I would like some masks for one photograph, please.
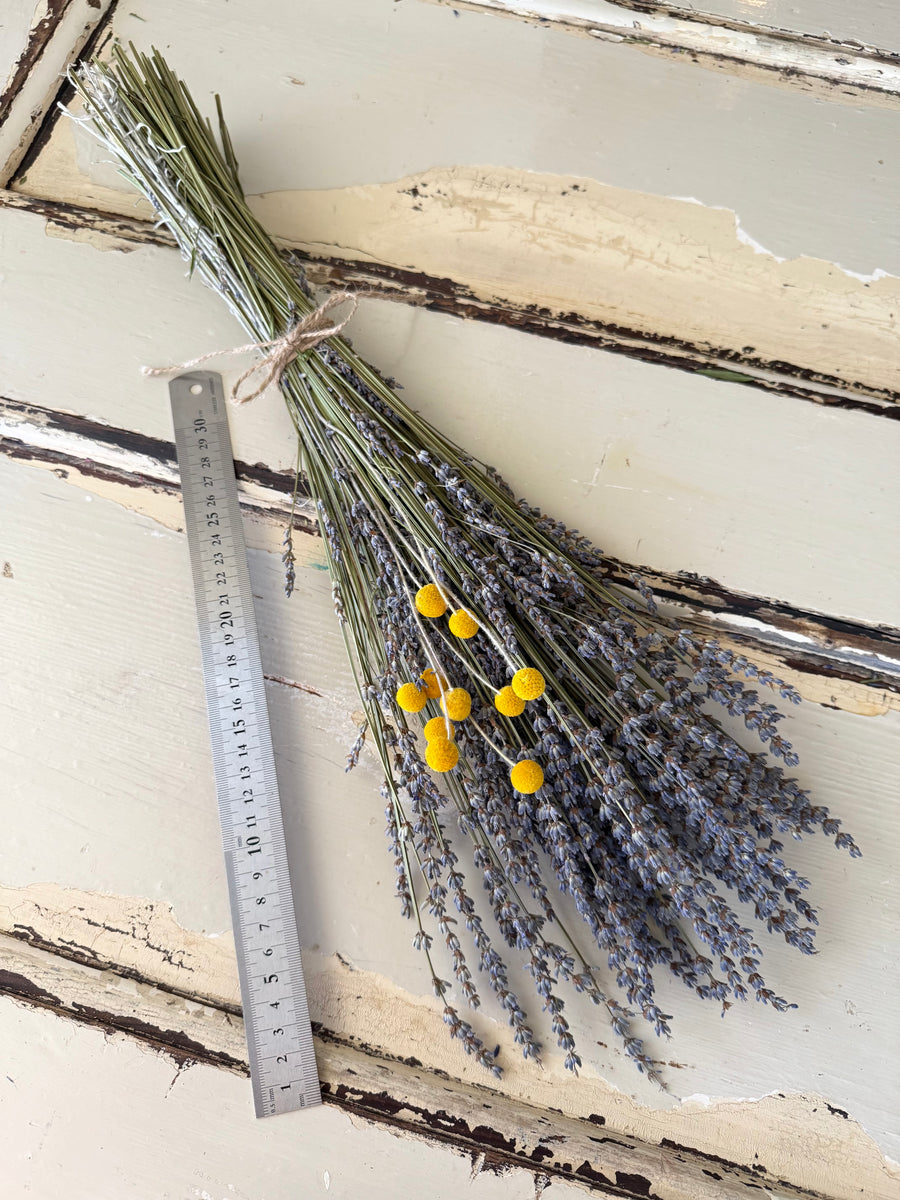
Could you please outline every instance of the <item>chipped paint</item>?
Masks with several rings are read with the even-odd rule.
[[[463,283],[477,301],[537,308],[560,319],[572,311],[593,322],[644,330],[688,344],[740,348],[744,359],[757,363],[811,365],[834,380],[888,392],[900,389],[900,374],[892,352],[900,279],[886,275],[867,283],[837,265],[812,258],[781,259],[742,239],[737,218],[730,210],[615,188],[586,178],[541,175],[500,168],[456,167],[429,171],[391,183],[319,192],[277,192],[252,198],[253,208],[269,230],[308,253],[417,269],[434,278],[448,277]]]
[[[133,252],[136,248],[136,243],[99,228],[84,225],[78,226],[60,221],[48,220],[45,228],[47,237],[63,239],[88,245],[103,252]]]
[[[525,1164],[540,1178],[575,1177],[627,1197],[655,1196],[658,1200],[735,1200],[751,1184],[779,1197],[886,1198],[900,1185],[900,1176],[846,1112],[816,1096],[780,1093],[755,1100],[721,1100],[695,1096],[664,1112],[647,1108],[588,1074],[575,1086],[552,1067],[541,1075],[526,1067],[505,1078],[503,1094],[483,1085],[483,1075],[460,1060],[441,1033],[439,1005],[416,999],[377,975],[351,968],[336,955],[310,972],[310,999],[316,1026],[316,1051],[325,1102],[393,1129],[472,1149],[471,1180],[485,1171]],[[173,1059],[181,1068],[197,1062],[247,1074],[241,1024],[226,1012],[99,969],[72,961],[66,968],[43,949],[8,944],[4,950],[0,993],[118,1035],[126,1035]],[[817,1155],[797,1158],[797,1139],[817,1145]],[[765,1145],[765,1164],[752,1147]],[[352,1009],[352,1034],[343,1028]]]
[[[691,65],[776,87],[795,89],[833,103],[895,108],[900,106],[900,69],[889,50],[880,52],[836,43],[810,33],[798,34],[702,12],[694,13],[660,5],[655,9],[644,3],[606,3],[600,0],[587,3],[576,0],[425,0],[438,5],[464,11],[508,17],[571,34],[606,41],[654,55],[676,58],[684,55]]]
[[[171,904],[75,889],[45,882],[18,888],[0,885],[0,933],[74,961],[144,983],[149,982],[174,994],[207,1000],[228,1011],[239,1012],[240,994],[230,930],[217,936],[187,930],[176,922]]]
[[[490,302],[476,300],[465,285],[446,277],[431,277],[422,272],[375,262],[364,263],[332,257],[314,257],[290,245],[286,253],[300,257],[313,286],[364,291],[383,299],[515,329],[575,345],[598,347],[631,358],[731,381],[815,403],[820,406],[900,420],[900,392],[883,388],[873,389],[856,381],[849,389],[846,381],[788,363],[767,364],[748,357],[744,351],[755,348],[711,347],[586,319],[573,311],[564,315],[549,314],[534,306],[520,307],[507,300]],[[173,246],[170,236],[147,220],[134,219],[0,189],[0,206],[45,216],[47,237],[90,245],[102,251],[130,252],[138,246]],[[866,282],[886,276],[880,268],[868,276],[840,266],[847,276]],[[742,241],[749,236],[738,230]]]
[[[736,361],[755,372],[802,373],[829,386],[893,395],[900,390],[900,373],[892,353],[900,279],[877,269],[868,274],[810,257],[786,259],[770,252],[745,231],[734,211],[683,199],[624,190],[585,177],[540,174],[499,167],[437,168],[388,183],[326,190],[270,192],[250,197],[253,209],[272,234],[313,258],[417,272],[430,279],[453,279],[475,303],[541,314],[544,322],[578,319],[603,328],[664,341],[675,360],[692,348],[720,366]],[[105,212],[150,218],[150,206],[85,175],[92,165],[74,151],[86,138],[68,123],[56,133],[41,158],[41,177],[30,176],[29,190],[79,195],[80,201]]]
[[[0,454],[51,471],[69,483],[150,517],[170,530],[183,530],[183,510],[174,443],[78,416],[0,398]],[[294,474],[236,460],[235,467],[241,505],[256,517],[273,517],[282,522],[292,510]],[[293,509],[295,529],[311,533],[316,529],[314,508],[302,485]],[[299,565],[310,566],[321,562],[321,550],[309,539],[303,539],[297,552]],[[309,550],[305,558],[301,552],[304,545]]]
[[[150,596],[158,586],[177,602],[181,577],[174,563],[178,539],[122,514],[121,508],[152,514],[159,524],[178,529],[179,507],[168,444],[80,418],[32,410],[7,443],[10,476],[28,476],[30,511],[36,519],[50,506],[58,512],[57,522],[38,520],[43,533],[39,551],[20,539],[9,553],[16,570],[8,587],[25,637],[30,615],[20,598],[52,594],[74,640],[62,657],[42,673],[44,688],[33,711],[44,718],[51,712],[58,731],[45,775],[44,746],[30,740],[26,719],[19,724],[28,767],[28,810],[10,841],[18,853],[8,866],[20,886],[4,888],[2,917],[14,939],[0,978],[6,993],[42,1012],[43,1036],[23,1039],[22,1052],[34,1054],[42,1088],[52,1097],[53,1069],[62,1062],[70,1079],[79,1061],[86,1087],[99,1089],[109,1062],[124,1045],[130,1052],[126,1081],[135,1090],[157,1077],[152,1071],[161,1061],[169,1071],[153,1107],[144,1092],[134,1110],[137,1120],[157,1130],[174,1107],[170,1096],[181,1098],[190,1088],[191,1104],[178,1112],[211,1108],[215,1126],[226,1124],[225,1080],[246,1100],[240,1026],[235,1022],[236,980],[229,934],[221,929],[223,906],[208,903],[214,880],[214,822],[196,820],[204,757],[147,717],[173,711],[203,735],[185,675],[189,628],[175,602],[171,630],[150,621],[150,647],[139,647],[133,635],[138,624],[126,614],[129,599]],[[684,1091],[706,1089],[686,1101],[630,1096],[640,1082],[624,1075],[613,1048],[589,1046],[591,1065],[577,1082],[564,1076],[551,1050],[544,1075],[523,1069],[502,1025],[498,1029],[510,1096],[487,1090],[445,1037],[437,1005],[417,993],[415,968],[407,969],[399,954],[399,938],[377,906],[383,877],[368,863],[372,818],[366,793],[371,780],[340,775],[341,742],[347,739],[349,706],[347,680],[311,661],[330,653],[329,645],[314,636],[331,618],[312,574],[312,604],[303,604],[309,650],[286,620],[269,621],[276,666],[268,673],[275,715],[284,722],[283,757],[290,777],[304,754],[327,768],[306,777],[291,799],[303,798],[304,816],[295,827],[295,848],[310,879],[308,918],[323,946],[308,953],[313,1011],[322,1017],[318,1050],[331,1103],[353,1117],[351,1133],[378,1123],[398,1138],[387,1162],[397,1169],[400,1142],[417,1137],[419,1158],[442,1142],[464,1161],[456,1188],[439,1175],[447,1194],[489,1189],[493,1180],[509,1176],[509,1194],[541,1193],[550,1182],[563,1195],[576,1186],[624,1196],[687,1200],[745,1195],[748,1188],[782,1198],[825,1193],[832,1197],[869,1196],[878,1200],[898,1194],[898,1177],[852,1118],[861,1115],[880,1133],[890,1132],[889,1099],[877,1085],[877,1062],[890,1060],[889,1034],[873,994],[858,994],[873,977],[848,969],[847,890],[839,868],[831,867],[828,892],[837,896],[834,953],[808,964],[799,998],[808,1014],[775,1032],[764,1014],[739,1015],[727,1031],[713,1031],[706,1012],[698,1017],[684,999],[686,1040],[696,1051],[696,1061],[669,1061],[673,1088],[685,1079]],[[672,210],[667,228],[661,210],[640,207],[647,193],[625,190],[614,213],[615,195],[592,190],[589,203],[608,212],[603,236],[611,240],[616,220],[629,231],[624,248],[633,258],[597,257],[576,224],[559,223],[559,201],[539,190],[557,175],[528,176],[529,160],[510,173],[519,183],[469,167],[468,192],[439,172],[434,179],[447,185],[447,196],[413,209],[383,181],[354,215],[352,189],[339,188],[340,241],[322,251],[318,277],[368,270],[406,300],[424,299],[442,310],[526,326],[572,340],[609,337],[638,354],[663,353],[692,366],[742,363],[760,379],[777,370],[797,383],[806,373],[823,398],[834,385],[871,397],[896,394],[896,383],[833,373],[828,337],[801,322],[802,305],[781,310],[787,330],[775,331],[785,355],[794,345],[805,358],[759,359],[741,343],[689,341],[701,335],[733,338],[743,316],[758,319],[750,301],[724,305],[725,321],[711,308],[681,334],[657,328],[660,313],[645,300],[659,285],[668,301],[690,309],[694,300],[669,279],[680,271],[708,289],[719,287],[711,301],[735,301],[716,271],[772,303],[798,260],[784,262],[753,244],[734,217],[731,228],[715,226],[714,213],[731,218],[730,211],[699,207],[693,257],[678,258],[673,244],[686,210]],[[870,806],[880,780],[873,750],[884,750],[896,725],[893,714],[878,722],[856,720],[857,713],[884,711],[897,694],[865,680],[866,655],[852,639],[874,643],[880,632],[839,619],[824,618],[766,600],[766,585],[748,587],[757,597],[728,592],[710,579],[692,580],[671,570],[659,578],[676,604],[684,596],[694,621],[731,629],[736,644],[771,639],[773,663],[788,655],[823,706],[839,701],[849,714],[805,709],[799,727],[824,742],[822,783],[849,792],[860,781],[856,807],[860,819],[869,822],[869,846],[862,869],[879,860]],[[897,281],[837,271],[833,278],[814,280],[800,298],[818,318],[828,289],[844,323],[837,349],[848,365],[847,328],[865,329],[864,358],[874,363],[883,350],[884,329],[871,296],[885,303],[885,286]],[[46,231],[52,242],[29,261],[52,265],[54,280],[79,251],[61,244],[58,235],[120,250],[138,243],[107,235],[128,226],[128,220],[100,220],[39,199],[31,205],[52,219]],[[252,523],[250,542],[268,551],[255,561],[269,593],[277,572],[275,533],[285,509],[284,472],[269,480],[248,455],[243,485]],[[433,268],[456,267],[455,250],[459,247],[460,278],[430,274],[406,258],[403,236],[396,230],[384,236],[389,259],[366,258],[365,238],[356,237],[359,220],[382,213],[385,224],[409,222],[411,256],[433,242],[438,252]],[[575,246],[576,268],[595,275],[615,295],[611,305],[585,317],[576,305],[596,303],[561,269],[551,296],[552,306],[544,311],[539,283],[550,258],[565,265],[566,238]],[[207,1156],[196,1125],[190,1124],[188,1155],[192,1190],[211,1197],[225,1191],[224,1178],[212,1183],[211,1168],[228,1150]],[[832,1093],[828,1101],[806,1092],[762,1094],[771,1079],[814,1083],[829,1036],[846,1048],[846,1062],[827,1068],[821,1088]],[[75,401],[64,376],[53,385],[22,356],[33,375],[18,394],[43,399],[50,406]],[[106,356],[117,341],[133,346],[107,303],[96,344],[107,349],[92,352],[111,379],[117,370]],[[600,476],[600,469],[581,464],[567,473],[611,490],[595,494],[615,500],[634,485],[634,477]],[[156,900],[144,900],[32,882],[46,872],[56,879],[121,888],[146,889]],[[145,809],[177,821],[182,846],[149,845]],[[58,722],[60,708],[82,720],[84,679],[91,677],[90,703],[99,705],[91,724],[107,733],[109,748],[75,722]],[[103,669],[92,672],[95,630],[76,629],[71,616],[103,613],[95,628],[110,641]],[[290,1145],[273,1186],[282,1194],[298,1162],[294,1136],[266,1129],[269,1151],[282,1135]],[[854,875],[855,885],[865,891],[874,922],[885,891],[874,885],[871,873]],[[527,245],[527,267],[505,295],[503,273]],[[665,462],[650,465],[661,477],[652,484],[642,477],[642,494],[658,484],[662,495],[675,496]],[[19,678],[33,683],[33,664],[47,665],[38,646],[20,659]],[[836,995],[829,974],[833,962],[844,965],[838,977],[854,987],[852,999]],[[68,1031],[59,1042],[65,1053],[45,1054],[59,1023],[53,1014],[65,1014]],[[248,1115],[241,1108],[240,1120],[227,1128],[245,1155]],[[199,924],[213,912],[208,934],[182,929],[175,912]],[[79,262],[104,303],[112,292],[99,286],[86,252]],[[634,296],[615,288],[634,268],[642,273]],[[829,613],[869,613],[867,607],[842,606],[840,596],[828,598]],[[82,496],[61,486],[56,478],[17,465],[36,464],[84,490]],[[64,1111],[40,1095],[36,1110],[50,1122]],[[309,549],[311,567],[320,567],[315,539],[301,534],[298,548]],[[393,172],[364,172],[364,180],[392,178],[418,164],[412,162]],[[72,352],[73,333],[56,337],[61,359]],[[487,1003],[476,1019],[492,1031],[496,1017]],[[161,1140],[170,1156],[180,1131],[171,1126]],[[704,276],[697,256],[711,246],[714,262]],[[155,734],[166,755],[141,757]],[[573,1002],[571,1009],[582,1030],[596,1029]],[[476,191],[483,186],[490,190],[484,221]],[[127,381],[119,383],[132,409],[141,409]],[[93,1155],[95,1138],[80,1138],[81,1157]],[[340,1160],[331,1163],[336,1194],[341,1192]],[[70,1128],[81,1116],[82,1098],[67,1114]],[[129,269],[143,273],[145,257],[134,253]],[[64,806],[55,800],[60,774],[65,773]],[[506,214],[498,187],[510,192],[514,201]],[[735,390],[699,381],[724,398]],[[98,373],[83,390],[93,404]],[[292,192],[300,203],[326,193]],[[96,498],[115,499],[119,506],[81,503]],[[46,123],[42,147],[50,148],[52,122]],[[92,779],[83,762],[90,757],[99,764]],[[280,444],[271,427],[265,454]],[[91,1045],[92,1053],[76,1061],[77,1046]],[[47,286],[36,269],[33,295]],[[180,1073],[194,1062],[200,1081]],[[185,846],[191,846],[191,871],[184,872]],[[653,241],[653,222],[660,218],[663,236]],[[149,553],[155,548],[172,550],[172,560]],[[12,1073],[32,1085],[20,1062]],[[739,400],[748,406],[760,395],[744,392]],[[307,824],[306,805],[317,810],[317,820]],[[775,951],[775,972],[784,976],[785,966]],[[177,895],[176,911],[158,897]],[[852,398],[847,390],[833,401],[846,405]],[[187,1194],[186,1175],[172,1191]],[[73,519],[87,509],[93,524]],[[320,255],[321,245],[309,242],[309,255]],[[818,637],[827,651],[816,663]],[[60,370],[43,355],[40,367]],[[120,34],[127,28],[128,14],[121,12]],[[497,162],[490,154],[474,158],[476,162]],[[413,91],[405,77],[400,80],[405,95]],[[55,1147],[43,1156],[65,1159]],[[315,99],[315,74],[306,93]],[[200,1160],[209,1163],[198,1177],[196,1163]],[[341,822],[335,822],[335,801],[340,803]],[[756,514],[742,512],[742,519],[751,524]],[[479,237],[486,261],[478,262]],[[769,578],[781,583],[780,566]],[[651,158],[642,145],[636,157]],[[634,59],[627,48],[615,55]],[[697,492],[704,507],[711,497]],[[887,630],[879,645],[888,649]],[[433,175],[406,177],[406,183]],[[453,154],[435,161],[457,161]],[[425,213],[427,226],[415,225]],[[342,1145],[350,1159],[349,1138]],[[504,221],[512,236],[505,242]],[[461,228],[451,227],[461,213]],[[438,222],[429,233],[427,219]],[[106,520],[115,511],[122,520]]]
[[[749,646],[757,661],[794,685],[805,699],[864,715],[877,716],[900,706],[900,635],[808,614],[775,601],[729,593],[713,580],[656,571],[642,565],[639,569],[660,598],[689,625],[742,652]],[[183,530],[183,513],[172,444],[82,418],[9,401],[0,401],[0,454],[51,471],[67,483],[114,502],[177,533]],[[239,496],[248,519],[248,546],[280,555],[284,520],[291,509],[294,475],[237,462]],[[295,554],[297,566],[325,570],[312,507],[302,488],[295,512]],[[612,578],[627,587],[632,565],[612,561]],[[272,675],[271,680],[299,689],[306,686]]]
[[[44,0],[35,7],[30,29],[0,94],[0,185],[5,185],[33,143],[43,118],[59,91],[60,79],[68,63],[82,50],[88,50],[110,5],[110,0]]]

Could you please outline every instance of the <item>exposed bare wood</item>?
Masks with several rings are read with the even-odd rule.
[[[617,6],[640,15],[650,14],[698,21],[753,32],[762,31],[786,38],[809,39],[826,47],[850,47],[862,53],[881,54],[896,60],[897,35],[900,31],[896,8],[890,0],[871,0],[866,5],[848,6],[840,0],[793,0],[789,5],[774,3],[770,0],[704,0],[703,5],[694,5],[688,0],[615,0]]]

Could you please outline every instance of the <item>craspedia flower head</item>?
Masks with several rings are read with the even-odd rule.
[[[432,739],[428,744],[425,755],[428,766],[433,770],[440,773],[452,770],[457,764],[459,757],[459,751],[454,742],[445,737]]]
[[[415,598],[415,606],[419,613],[430,618],[436,618],[442,616],[448,607],[447,603],[439,588],[432,583],[424,586],[417,591]]]
[[[534,668],[522,668],[515,673],[511,682],[512,689],[519,698],[525,701],[537,699],[542,695],[545,689],[545,681],[541,672]]]
[[[441,738],[451,740],[453,739],[454,729],[453,723],[444,717],[437,716],[430,719],[426,724],[423,731],[426,741],[430,741]]]
[[[525,709],[525,701],[518,696],[511,686],[505,686],[494,697],[495,708],[504,716],[513,717],[520,715]]]
[[[478,622],[468,610],[461,608],[455,611],[449,619],[449,628],[451,633],[458,637],[465,639],[473,637],[479,630]]]
[[[433,668],[429,667],[422,674],[421,679],[425,686],[425,694],[430,699],[437,699],[448,687],[448,682],[445,675],[436,673]]]
[[[510,773],[510,780],[515,790],[523,794],[531,794],[536,792],[542,787],[544,780],[543,770],[536,761],[526,759],[515,764]]]
[[[427,701],[427,695],[425,689],[419,689],[415,683],[406,683],[399,688],[396,693],[396,701],[399,707],[407,712],[413,713],[421,711]]]
[[[471,711],[471,696],[464,688],[453,688],[442,697],[441,704],[442,709],[451,720],[458,721],[466,719]]]

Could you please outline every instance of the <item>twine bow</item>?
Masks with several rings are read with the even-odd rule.
[[[233,348],[213,351],[185,362],[164,367],[141,366],[142,375],[153,377],[184,371],[218,356],[242,354],[257,350],[268,350],[267,354],[241,375],[231,389],[231,400],[237,404],[247,403],[260,396],[270,384],[279,382],[287,366],[300,354],[314,348],[328,338],[339,334],[355,313],[358,306],[359,293],[339,292],[331,295],[319,306],[293,325],[281,336],[270,341],[256,342]],[[261,383],[248,395],[240,395],[240,391],[245,382],[259,372],[265,372]],[[329,312],[348,300],[351,305],[349,312],[338,321],[328,317]]]

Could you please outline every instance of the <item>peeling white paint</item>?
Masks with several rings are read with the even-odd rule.
[[[330,1011],[319,1007],[329,992],[382,1018],[343,1036],[370,1046],[367,1057],[340,1043],[316,1042],[320,1076],[333,1088],[339,1083],[364,1092],[388,1089],[401,1114],[407,1097],[411,1113],[439,1106],[451,1121],[458,1115],[468,1122],[474,1108],[493,1129],[526,1147],[533,1145],[545,1123],[549,1142],[584,1135],[585,1124],[601,1117],[610,1140],[588,1137],[580,1153],[614,1159],[607,1165],[647,1176],[653,1193],[665,1200],[697,1200],[698,1165],[678,1156],[668,1165],[661,1139],[745,1164],[758,1163],[762,1146],[766,1150],[761,1185],[776,1177],[790,1182],[771,1194],[788,1196],[790,1184],[843,1200],[862,1196],[877,1200],[893,1194],[900,1181],[859,1126],[816,1094],[773,1093],[754,1100],[695,1095],[665,1110],[636,1103],[632,1097],[587,1071],[576,1084],[548,1060],[548,1076],[523,1067],[499,1087],[483,1088],[483,1074],[463,1062],[463,1081],[457,1081],[459,1059],[441,1033],[440,1006],[429,999],[414,998],[368,972],[351,972],[335,956],[324,973],[314,969],[310,978],[314,1017]],[[246,1061],[241,1024],[211,1009],[92,970],[56,961],[47,953],[7,943],[3,959],[14,976],[29,979],[40,992],[51,991],[61,1012],[100,1011],[115,1025],[118,1020],[138,1018],[145,1028],[179,1029],[210,1055],[225,1055],[229,1061]],[[430,1038],[442,1077],[395,1068],[371,1055],[370,1030],[384,1037],[386,1014],[404,1029],[407,1038],[392,1042],[392,1054],[411,1048],[417,1058]],[[798,1160],[795,1151],[798,1143],[818,1145],[818,1155]],[[711,1200],[735,1200],[732,1186],[709,1190]],[[482,1176],[483,1159],[474,1158],[468,1171],[470,1184]],[[321,1175],[327,1191],[340,1178],[331,1167]],[[549,1120],[539,1115],[548,1104],[565,1115]],[[202,1067],[193,1066],[190,1078],[179,1074],[179,1092]],[[638,1144],[622,1148],[621,1137],[638,1137]],[[679,1162],[697,1178],[680,1177]],[[561,1151],[563,1162],[579,1147]],[[167,1104],[172,1096],[171,1082],[164,1093]]]
[[[618,44],[624,48],[674,56],[689,55],[691,66],[729,71],[739,78],[756,78],[772,87],[800,88],[835,103],[889,104],[900,90],[900,71],[890,60],[892,42],[886,4],[882,9],[882,21],[876,17],[871,25],[883,31],[881,58],[874,63],[868,54],[857,54],[860,44],[831,45],[832,35],[808,15],[809,24],[796,25],[798,6],[781,5],[778,15],[771,11],[773,0],[742,0],[731,4],[714,2],[698,12],[690,5],[660,4],[658,12],[643,6],[637,18],[632,7],[592,0],[428,0],[457,11],[505,16]],[[789,35],[783,25],[793,25],[808,36]],[[877,88],[877,95],[867,95],[867,88]],[[733,20],[723,16],[730,8]],[[748,16],[759,19],[746,24]]]
[[[615,557],[665,571],[694,571],[736,591],[776,597],[799,607],[874,624],[895,624],[899,565],[895,554],[900,424],[861,414],[817,407],[751,389],[387,302],[366,299],[353,321],[352,337],[359,351],[404,385],[403,396],[444,432],[497,466],[517,489],[584,532]],[[172,434],[166,385],[138,377],[141,361],[186,358],[241,336],[207,290],[183,281],[178,256],[151,248],[126,257],[96,255],[87,247],[43,240],[41,221],[27,214],[6,212],[5,229],[23,251],[15,284],[0,292],[3,338],[0,366],[7,394],[48,406],[86,409],[105,422],[170,441]],[[893,279],[866,286],[833,273],[845,292],[832,313],[841,326],[848,370],[858,365],[899,377],[889,303]],[[295,437],[284,405],[275,394],[237,412],[231,425],[236,457],[286,471],[293,466]],[[788,351],[769,301],[776,291],[791,292],[782,282],[800,282],[809,263],[777,265],[771,293],[759,292],[777,352]],[[178,505],[134,488],[116,487],[119,503],[148,505],[166,525],[180,526]],[[438,268],[453,270],[452,246],[439,222],[421,244]],[[681,203],[680,210],[720,221],[728,244],[753,265],[767,262],[736,242],[732,217]],[[56,330],[51,344],[40,338],[40,372],[21,351],[46,321]],[[575,298],[548,243],[545,262],[567,304]],[[598,465],[598,447],[610,449],[596,482],[617,487],[586,491],[571,479],[589,480]],[[382,192],[342,199],[381,212]],[[560,395],[559,421],[546,421],[547,395]],[[537,273],[511,288],[534,299]],[[570,277],[584,292],[590,257]],[[642,218],[645,228],[656,228],[657,209],[651,204]],[[735,335],[744,343],[743,306],[735,312]],[[734,470],[736,446],[753,471]],[[83,297],[77,312],[65,299],[73,288]],[[798,308],[787,326],[800,329],[807,318]],[[83,313],[92,314],[92,337],[83,338]],[[42,288],[49,271],[59,283],[51,295]],[[867,513],[865,539],[858,537],[863,506]],[[85,457],[108,453],[80,444]],[[851,321],[850,300],[863,306]],[[241,371],[224,370],[226,385]]]
[[[334,40],[335,5],[314,6],[304,13],[303,46],[314,69],[303,73],[305,87],[286,88],[280,80],[297,72],[295,42],[283,33],[294,17],[260,22],[254,0],[234,0],[226,6],[161,0],[149,7],[143,24],[120,8],[113,31],[147,49],[157,27],[166,29],[175,65],[184,71],[198,97],[220,91],[249,192],[333,189],[386,182],[440,166],[486,164],[539,173],[592,178],[620,188],[659,195],[693,195],[739,214],[754,237],[788,259],[810,256],[864,270],[868,262],[900,274],[900,245],[894,217],[898,186],[894,112],[828,103],[820,97],[696,68],[683,55],[665,58],[522,23],[417,3],[395,4],[390,0],[340,0],[340,21],[355,37]],[[27,188],[76,203],[91,202],[90,181],[74,167],[71,143],[56,153],[57,139],[72,137],[64,123],[29,172]],[[828,199],[809,220],[808,197],[828,195]],[[179,48],[206,45],[203,57]]]

